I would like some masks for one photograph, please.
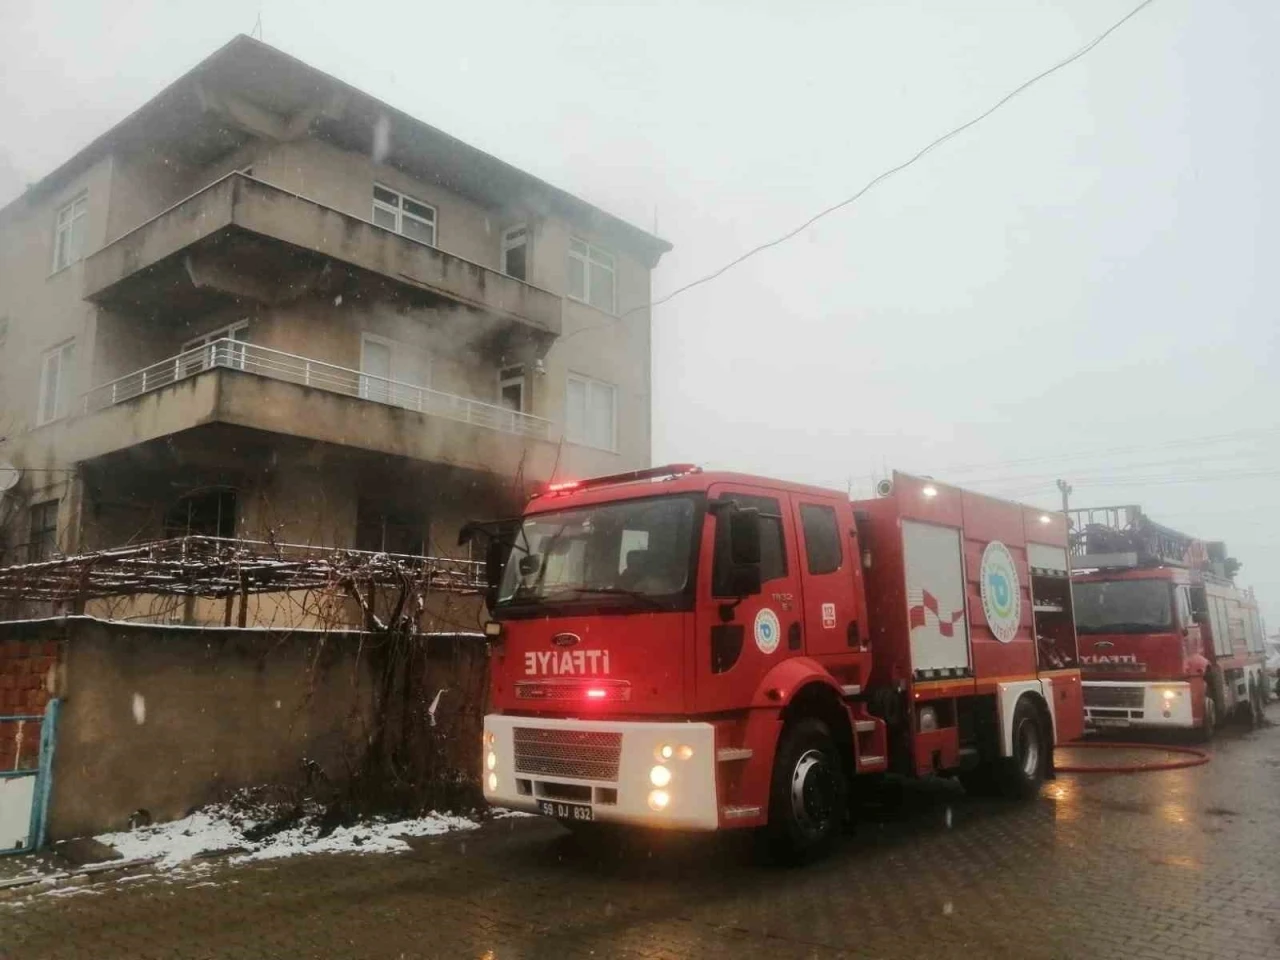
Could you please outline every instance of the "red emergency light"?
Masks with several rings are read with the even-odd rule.
[[[551,495],[579,490],[639,481],[669,479],[700,472],[701,468],[694,464],[670,464],[663,466],[580,480],[555,482],[549,484],[541,491],[532,495],[531,499],[545,495]]]
[[[521,680],[514,685],[517,699],[555,701],[628,702],[631,698],[631,683],[624,680],[589,679],[565,677],[536,680]]]

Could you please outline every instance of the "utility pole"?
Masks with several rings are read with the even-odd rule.
[[[1061,493],[1062,497],[1062,511],[1066,516],[1069,512],[1069,494],[1073,491],[1073,487],[1063,479],[1058,479],[1056,482],[1057,487]]]

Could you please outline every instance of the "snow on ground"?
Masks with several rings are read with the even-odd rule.
[[[100,835],[94,839],[113,848],[126,860],[158,859],[157,868],[169,869],[199,856],[220,852],[233,852],[231,862],[257,861],[306,854],[351,852],[386,853],[407,851],[410,847],[402,838],[440,835],[451,831],[476,829],[479,823],[464,817],[433,813],[420,818],[394,821],[374,820],[336,829],[322,838],[318,824],[308,820],[256,840],[247,839],[245,834],[258,824],[237,815],[228,807],[215,805],[196,812],[180,820],[143,827],[130,831]]]

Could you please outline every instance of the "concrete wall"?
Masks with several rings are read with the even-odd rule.
[[[360,757],[371,714],[371,662],[369,644],[357,663],[360,634],[163,628],[107,623],[85,617],[61,620],[0,623],[0,652],[60,645],[63,654],[56,692],[63,700],[58,732],[50,813],[50,837],[54,840],[124,828],[131,813],[144,808],[157,820],[173,819],[242,787],[303,784],[302,760],[315,761],[332,781],[341,782]],[[416,674],[415,697],[447,686],[456,694],[443,696],[437,720],[459,746],[450,762],[469,769],[478,746],[485,685],[483,646],[474,642],[426,638],[418,640],[425,655]],[[0,678],[9,662],[0,658]]]

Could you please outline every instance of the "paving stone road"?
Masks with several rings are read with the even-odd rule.
[[[811,957],[1110,958],[1269,960],[1280,958],[1280,724],[1280,707],[1271,707],[1272,725],[1253,733],[1229,733],[1213,746],[1213,763],[1194,769],[1137,775],[1061,775],[1031,804],[1019,806],[970,799],[944,787],[915,792],[904,817],[865,824],[832,858],[805,869],[780,871],[755,864],[748,844],[714,838],[662,838],[636,848],[603,852],[585,848],[553,824],[536,820],[500,820],[473,834],[416,842],[412,853],[396,856],[320,856],[244,866],[210,864],[178,878],[149,875],[0,902],[0,958],[378,958],[427,957],[515,960],[522,958],[807,958]]]

